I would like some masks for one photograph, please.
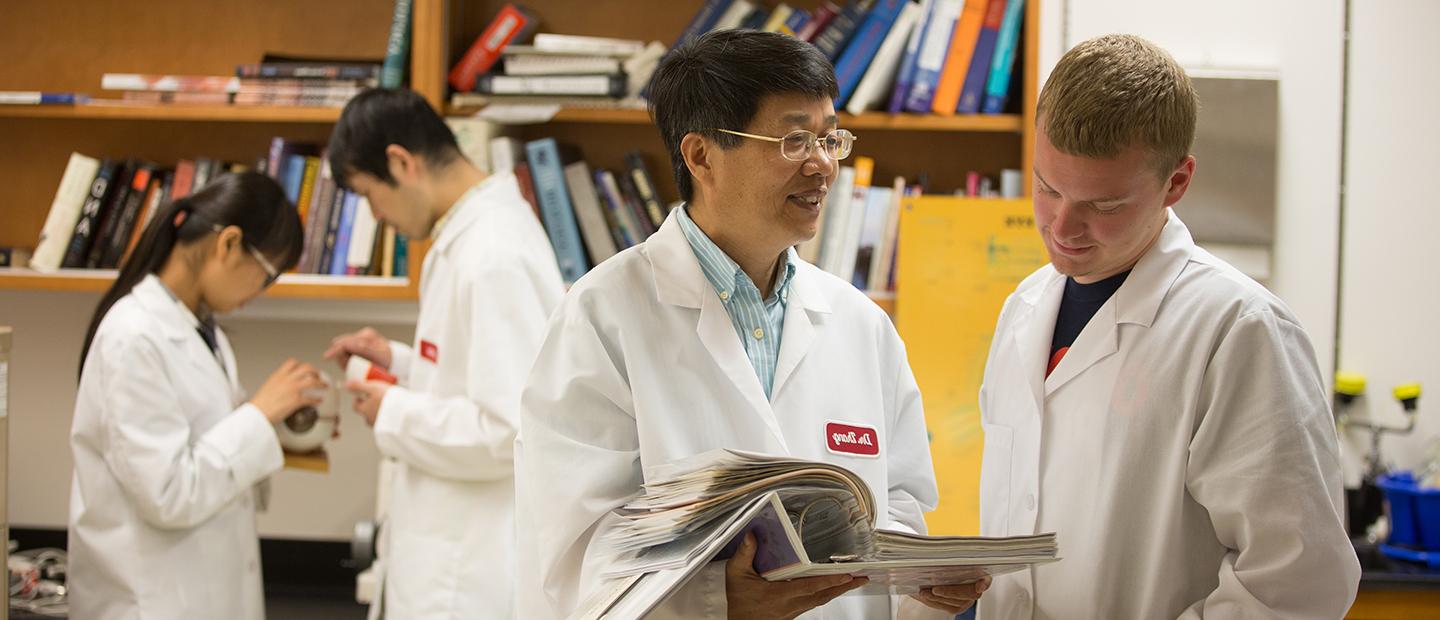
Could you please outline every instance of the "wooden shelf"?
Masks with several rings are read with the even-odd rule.
[[[323,299],[416,300],[416,292],[408,279],[352,276],[340,277],[303,274],[286,274],[264,294],[269,297]],[[53,273],[41,273],[26,269],[0,269],[0,290],[20,290],[102,292],[110,286],[117,273],[112,270],[63,270]]]
[[[339,118],[340,108],[326,107],[158,104],[138,104],[115,102],[93,102],[76,105],[0,105],[0,118],[47,119],[182,121],[333,123]]]
[[[964,132],[1022,132],[1023,123],[1021,115],[962,115],[952,116],[901,114],[891,114],[879,112],[868,112],[860,115],[840,114],[840,126],[853,130]],[[630,125],[649,125],[651,122],[647,110],[591,108],[562,108],[550,122],[586,123]],[[481,108],[452,106],[446,112],[451,115],[470,115],[479,112]]]

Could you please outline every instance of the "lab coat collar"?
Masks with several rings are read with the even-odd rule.
[[[162,332],[171,340],[180,341],[189,338],[198,338],[196,331],[200,325],[198,318],[168,290],[155,274],[149,274],[133,287],[132,292],[136,299],[146,310],[148,314],[157,318]]]
[[[1161,304],[1192,255],[1196,247],[1191,234],[1172,209],[1167,208],[1167,220],[1154,246],[1142,256],[1124,283],[1115,294],[1115,323],[1131,323],[1149,327],[1153,322]]]
[[[659,230],[644,243],[645,249],[651,260],[657,297],[661,302],[688,308],[702,308],[707,296],[719,301],[718,294],[703,273],[701,266],[683,232],[677,218],[676,208],[666,219]],[[793,253],[789,258],[797,267],[790,282],[787,308],[802,308],[810,311],[828,314],[832,308],[813,282],[819,275]],[[792,247],[787,252],[795,252]]]
[[[505,172],[489,176],[466,191],[437,223],[431,234],[433,242],[430,251],[444,253],[464,231],[478,220],[482,209],[487,202],[515,199],[524,200],[520,194],[512,172]]]

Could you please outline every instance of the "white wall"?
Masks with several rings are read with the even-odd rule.
[[[76,365],[84,331],[99,295],[95,293],[0,291],[0,323],[16,328],[10,368],[10,401],[9,519],[12,527],[66,527],[72,461],[68,441],[76,388]],[[347,540],[356,521],[373,516],[378,457],[369,428],[350,410],[347,402],[342,411],[341,438],[328,446],[332,470],[327,474],[290,470],[275,475],[270,510],[259,518],[261,536]],[[414,304],[307,302],[262,299],[235,317],[220,319],[236,351],[241,384],[254,390],[286,356],[316,362],[333,335],[360,327],[359,320],[409,318],[411,324],[379,324],[375,326],[389,337],[409,342],[413,337]],[[303,315],[332,318],[320,321],[285,318]],[[326,369],[333,377],[341,374],[332,366]]]
[[[1440,387],[1440,366],[1435,353],[1440,350],[1440,276],[1436,276],[1440,261],[1440,206],[1435,199],[1436,170],[1440,168],[1440,117],[1436,114],[1440,91],[1440,43],[1434,28],[1440,21],[1440,3],[1433,0],[1388,0],[1384,2],[1360,1],[1353,2],[1347,116],[1346,197],[1340,337],[1340,367],[1368,375],[1370,398],[1359,405],[1387,423],[1399,424],[1403,419],[1390,391],[1395,384],[1418,381],[1433,391],[1421,400],[1417,432],[1410,437],[1385,440],[1381,452],[1395,465],[1410,469],[1422,460],[1426,440],[1440,435],[1440,406],[1433,390]],[[1365,434],[1351,433],[1350,444],[1362,450],[1368,445]]]
[[[1187,70],[1275,72],[1280,78],[1280,101],[1276,228],[1272,275],[1267,284],[1295,310],[1316,347],[1322,371],[1328,375],[1334,359],[1338,262],[1342,79],[1344,4],[1342,0],[1209,0],[1205,2],[1183,2],[1172,0],[1042,0],[1041,79],[1065,51],[1085,39],[1108,33],[1128,33],[1146,37],[1170,51]],[[1199,161],[1195,183],[1221,183],[1225,180],[1206,176],[1206,162]]]

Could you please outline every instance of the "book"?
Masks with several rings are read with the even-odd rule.
[[[522,160],[515,163],[513,171],[522,196],[531,207],[538,221],[540,221],[543,229],[544,225],[544,219],[539,206],[535,193],[533,179],[528,163]]]
[[[802,9],[795,9],[779,28],[779,32],[793,37],[808,24],[811,18],[810,14],[806,11]]]
[[[388,224],[384,226],[382,236],[382,246],[380,262],[380,271],[379,275],[382,277],[394,277],[395,244],[397,232],[393,226]]]
[[[870,286],[872,269],[876,267],[876,258],[882,244],[894,192],[891,187],[876,186],[868,189],[864,217],[858,244],[854,270],[849,279],[859,290],[869,290]]]
[[[409,246],[408,239],[397,231],[395,244],[394,277],[408,277],[408,250]]]
[[[378,84],[382,65],[374,63],[291,62],[268,62],[236,65],[236,78],[267,79],[308,79],[331,80],[350,80],[368,84]]]
[[[617,246],[623,249],[636,245],[643,240],[639,232],[641,228],[635,221],[635,217],[625,204],[614,175],[610,171],[601,169],[594,172],[595,185],[603,206],[608,210]]]
[[[885,108],[891,115],[903,111],[905,101],[913,84],[921,46],[925,38],[925,34],[933,18],[934,6],[933,0],[921,0],[921,8],[922,16],[919,23],[911,32],[910,36],[907,40],[888,103]]]
[[[297,213],[303,225],[307,218],[311,207],[311,203],[315,189],[315,184],[320,164],[320,158],[314,156],[302,157],[302,166],[301,179],[298,194],[298,199],[293,203],[296,208]]]
[[[386,46],[386,51],[380,74],[380,88],[399,88],[404,82],[411,38],[412,0],[395,0],[395,6]]]
[[[564,166],[565,182],[590,260],[592,265],[597,265],[617,252],[616,245],[609,226],[604,208],[601,204],[592,181],[589,166],[582,160],[577,160]]]
[[[607,560],[601,576],[614,580],[593,595],[607,601],[597,607],[590,600],[580,606],[589,617],[642,617],[707,563],[731,558],[744,538],[753,535],[756,541],[755,568],[764,580],[777,581],[823,575],[848,574],[871,578],[863,593],[908,594],[933,585],[961,584],[1058,560],[1058,546],[1054,533],[1000,538],[927,536],[877,527],[881,522],[871,490],[860,476],[836,464],[730,450],[714,450],[659,466],[648,474],[642,493],[603,519],[594,553]],[[624,590],[616,596],[610,589]]]
[[[643,41],[613,38],[556,34],[550,33],[539,33],[534,36],[534,46],[538,49],[555,52],[562,52],[580,55],[600,55],[613,54],[632,55],[641,51],[645,45]]]
[[[921,5],[913,2],[904,2],[902,8],[876,52],[862,78],[857,85],[845,109],[851,114],[858,115],[875,106],[888,94],[896,79],[902,58],[902,50],[912,31],[917,29],[922,10]]]
[[[716,23],[720,20],[733,0],[706,0],[677,39],[673,47],[678,47],[691,39],[699,36],[713,29]]]
[[[545,54],[505,56],[503,62],[504,74],[510,76],[543,76],[564,75],[609,74],[613,75],[622,73],[621,59],[611,56],[556,55]]]
[[[936,92],[955,28],[964,6],[964,0],[935,0],[931,19],[924,36],[924,43],[917,61],[915,76],[903,107],[906,111],[920,113],[929,113],[933,105]]]
[[[111,182],[111,190],[100,213],[98,225],[95,229],[90,245],[86,253],[83,266],[87,268],[100,268],[111,239],[114,235],[120,219],[120,213],[124,210],[139,163],[132,159],[127,159]]]
[[[532,77],[488,74],[477,77],[475,85],[475,92],[494,95],[547,96],[577,96],[620,97],[626,94],[627,81],[625,75],[577,75]]]
[[[491,173],[500,173],[513,170],[516,164],[523,160],[524,145],[519,139],[509,136],[498,136],[491,139],[489,143],[489,157]]]
[[[709,31],[727,30],[739,28],[750,13],[755,10],[756,5],[748,0],[733,0],[726,9],[711,27]]]
[[[825,29],[839,12],[840,8],[832,2],[827,2],[815,9],[809,21],[799,30],[795,34],[795,38],[808,42],[813,42],[820,32]]]
[[[841,226],[835,232],[840,235],[838,253],[833,264],[834,269],[831,273],[847,281],[852,281],[858,254],[859,244],[869,200],[869,194],[875,161],[867,157],[856,157],[854,162],[855,172],[854,183],[846,221],[836,223]]]
[[[378,227],[378,223],[371,210],[368,201],[363,197],[359,197],[356,202],[345,264],[345,275],[365,275],[372,262]]]
[[[854,36],[854,40],[846,48],[834,65],[839,91],[835,104],[837,108],[843,108],[850,98],[867,68],[872,62],[878,50],[904,7],[911,3],[907,0],[876,0],[875,4]]]
[[[840,254],[843,231],[847,229],[855,182],[856,170],[854,166],[842,166],[837,175],[836,180],[831,186],[826,205],[822,211],[825,215],[822,222],[823,226],[818,234],[821,239],[820,247],[814,251],[816,258],[812,263],[823,270],[833,274],[838,272],[838,258]]]
[[[628,83],[625,98],[639,102],[640,93],[650,81],[660,61],[668,50],[665,46],[657,41],[652,41],[640,52],[631,56],[623,62],[622,68],[628,79]]]
[[[813,42],[819,50],[828,57],[835,64],[843,52],[845,52],[855,33],[861,25],[871,9],[876,0],[851,0],[832,20],[830,25],[817,35]]]
[[[101,166],[101,161],[72,151],[62,176],[29,264],[38,271],[46,272],[60,269],[82,211]]]
[[[509,44],[526,40],[538,25],[538,19],[527,10],[512,4],[506,4],[451,70],[448,76],[449,83],[455,90],[465,92],[474,90],[477,77],[490,69],[500,57],[500,53]]]
[[[742,30],[760,30],[770,18],[770,10],[762,6],[757,6],[749,12],[743,20],[738,28]]]
[[[152,176],[156,173],[157,168],[154,164],[144,163],[137,167],[131,179],[129,190],[119,211],[115,213],[114,226],[110,234],[106,236],[105,243],[99,266],[108,269],[117,267],[124,254],[139,215],[143,207]]]
[[[564,281],[574,283],[589,269],[570,197],[567,191],[563,169],[566,164],[579,158],[572,148],[565,148],[564,153],[554,138],[547,138],[526,143],[527,160],[533,179],[535,192],[540,206],[547,233],[551,240]]]
[[[318,152],[314,144],[293,142],[277,136],[272,138],[266,161],[265,173],[273,179],[283,184],[286,178],[287,166],[292,156],[300,155],[305,156],[314,155]],[[198,167],[194,186],[196,192],[210,179],[209,166]]]
[[[631,151],[625,155],[625,163],[637,194],[654,228],[658,230],[668,214],[668,209],[661,205],[653,179],[644,162],[643,155],[638,151]]]
[[[162,75],[156,74],[102,73],[101,88],[105,90],[174,92],[203,93],[233,93],[239,91],[240,81],[239,77],[226,76]]]
[[[981,27],[956,109],[958,114],[971,114],[978,113],[982,102],[992,62],[999,29],[1003,23],[1006,7],[1009,2],[1017,2],[1021,0],[992,0],[987,7],[987,12]]]
[[[140,239],[162,200],[163,188],[169,182],[169,177],[162,171],[156,171],[152,176],[149,187],[144,196],[139,213],[136,217],[130,236],[121,255],[118,265],[122,267],[129,258]]]
[[[773,8],[769,17],[765,24],[759,30],[766,32],[780,32],[785,23],[791,16],[795,12],[794,8],[785,3],[780,3]]]
[[[990,2],[1004,0],[966,0],[952,36],[932,104],[931,111],[936,114],[951,116],[956,113],[962,89],[967,76],[980,31],[986,16]]]
[[[71,92],[12,91],[0,91],[0,105],[70,105],[88,102],[89,98],[84,95]]]
[[[491,154],[491,142],[502,129],[491,121],[471,116],[446,116],[444,120],[454,135],[458,146],[462,154],[479,169],[489,171],[495,166]]]
[[[1016,60],[1019,35],[1024,13],[1024,0],[1010,0],[1007,4],[1003,20],[997,35],[995,50],[981,108],[981,113],[998,114],[1004,111],[1010,89],[1011,77]]]
[[[301,255],[297,263],[296,270],[301,273],[315,273],[319,264],[319,259],[323,251],[324,239],[334,197],[338,187],[334,181],[329,158],[321,155],[310,200],[310,207],[306,217],[302,221],[304,228],[304,243]]]
[[[297,206],[300,198],[307,161],[307,156],[296,154],[286,157],[282,164],[280,182],[286,197],[292,207]]]
[[[633,216],[632,220],[638,224],[638,232],[642,238],[647,238],[658,230],[646,208],[645,203],[641,198],[634,181],[634,176],[626,170],[613,175],[620,191],[620,198]]]
[[[894,288],[891,281],[894,270],[894,261],[898,244],[899,218],[903,199],[910,196],[905,177],[897,177],[892,188],[892,198],[887,210],[884,230],[873,254],[871,271],[867,280],[867,289],[877,291],[886,291]]]
[[[5,246],[0,248],[0,268],[23,268],[31,266],[32,255],[32,251],[27,248]]]
[[[111,191],[111,181],[118,174],[120,166],[118,162],[107,159],[102,161],[93,180],[89,186],[89,193],[83,204],[61,264],[61,268],[83,268],[92,239],[98,227],[101,214]]]
[[[341,211],[341,217],[337,228],[333,252],[328,270],[328,275],[345,275],[347,271],[350,247],[358,204],[360,197],[356,193],[347,192]]]

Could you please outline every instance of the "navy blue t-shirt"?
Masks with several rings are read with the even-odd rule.
[[[1094,315],[1123,284],[1130,272],[1128,270],[1098,282],[1087,284],[1080,284],[1072,278],[1067,278],[1063,295],[1053,334],[1050,360],[1047,366],[1047,376],[1055,368],[1089,321]]]

